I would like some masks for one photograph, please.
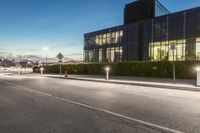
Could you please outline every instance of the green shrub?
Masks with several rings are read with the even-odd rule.
[[[104,75],[105,73],[105,67],[108,66],[111,68],[111,75],[116,76],[130,76],[151,77],[168,78],[172,77],[173,73],[173,63],[169,61],[157,61],[159,62],[146,61],[138,62],[140,61],[136,61],[134,62],[129,62],[109,63],[103,63],[83,64],[63,64],[62,67],[62,74],[66,71],[71,74],[76,74],[97,75]],[[177,61],[175,62],[176,70],[176,77],[179,78],[196,78],[196,74],[195,67],[199,66],[200,62],[196,61]],[[45,66],[45,72],[48,73],[58,73],[61,71],[59,70],[60,66],[58,65],[51,65],[49,66]]]

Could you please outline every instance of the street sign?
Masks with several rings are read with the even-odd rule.
[[[60,66],[60,77],[62,73],[62,66],[61,68],[62,62],[61,60],[65,57],[64,56],[61,52],[57,55],[58,60],[59,58]]]
[[[171,43],[171,50],[175,50],[176,48],[176,42],[172,42],[174,43]]]
[[[57,56],[58,59],[61,60],[64,58],[63,54],[60,52]]]

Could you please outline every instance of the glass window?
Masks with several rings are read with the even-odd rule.
[[[114,57],[115,55],[114,60],[114,62],[121,61],[122,59],[122,50],[123,52],[122,47],[115,47],[115,52]]]
[[[169,61],[172,61],[174,57],[174,60],[176,60],[176,56],[177,56],[177,46],[176,46],[176,49],[174,51],[171,49],[172,45],[175,43],[176,44],[176,40],[173,40],[173,41],[169,41]],[[175,52],[173,53],[173,52]]]
[[[85,61],[88,62],[93,62],[94,60],[94,51],[92,50],[85,50]]]
[[[171,13],[160,3],[160,2],[156,0],[155,3],[155,16],[160,16]]]
[[[120,34],[117,30],[116,34],[115,41],[116,44],[119,40],[119,38],[120,36],[119,37]]]
[[[89,62],[88,55],[88,51],[86,49],[84,52],[85,62]]]
[[[149,46],[149,56],[150,60],[153,60],[153,43],[150,43]]]
[[[124,36],[123,35],[123,30],[120,30],[120,37]]]
[[[99,45],[102,45],[103,43],[103,36],[101,35],[99,35]]]
[[[200,42],[200,37],[198,37],[197,39],[196,37],[196,42]]]
[[[99,49],[99,62],[102,62],[102,49]]]
[[[112,32],[111,39],[111,43],[116,43],[116,38],[115,40],[116,35],[115,32]]]
[[[176,52],[177,58],[176,56],[177,60],[185,60],[185,39],[181,40],[178,40],[177,43],[176,47],[177,53]]]
[[[111,53],[110,51],[111,57],[111,62],[114,62],[115,60],[115,49],[113,48],[111,48]]]
[[[98,45],[99,45],[99,35],[96,35],[95,40],[95,44]]]
[[[110,44],[111,44],[111,34],[109,33],[107,33],[107,43]]]
[[[172,61],[173,59],[173,49],[172,51],[171,46],[174,42],[176,45],[176,47],[174,51],[174,60],[185,60],[185,50],[186,48],[185,39],[181,40],[174,40],[167,42],[169,41],[155,42],[149,44],[149,56],[151,60],[168,60]]]
[[[102,43],[105,44],[106,44],[106,34],[103,34],[103,39]]]
[[[161,54],[160,46],[160,42],[155,42],[154,45],[153,51],[154,49],[154,56],[153,54],[154,59],[152,60],[160,60]]]
[[[183,59],[183,44],[177,44],[176,47],[176,53],[177,51],[176,56],[177,54],[176,59],[177,61],[178,59],[178,61]]]
[[[168,59],[167,57],[167,53],[166,49],[167,51],[166,46],[166,42],[164,41],[165,42],[161,42],[161,46],[160,51],[161,60],[165,60]]]
[[[189,38],[191,39],[187,39],[186,43],[187,41],[186,46],[186,53],[187,57],[186,55],[188,61],[189,60],[195,60],[196,58],[196,38]]]
[[[199,60],[200,60],[200,38],[197,38],[196,41],[196,59]]]
[[[110,48],[107,48],[106,51],[106,56],[107,62],[110,62],[110,55],[111,57],[110,52]]]

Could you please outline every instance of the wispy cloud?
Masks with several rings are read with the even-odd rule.
[[[9,52],[0,52],[0,57],[3,57],[8,56],[6,57],[10,56],[13,56],[13,53]]]

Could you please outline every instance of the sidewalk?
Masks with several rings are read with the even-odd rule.
[[[45,75],[43,76],[55,78],[59,78],[71,80],[79,80],[97,82],[112,83],[117,84],[134,85],[138,86],[153,87],[157,88],[174,89],[192,91],[196,91],[200,92],[200,87],[197,87],[196,85],[196,81],[191,79],[178,79],[176,80],[176,84],[173,84],[172,79],[162,78],[152,78],[136,77],[132,77],[116,76],[112,76],[111,75],[110,80],[105,80],[105,76],[93,75],[69,75],[68,78],[65,78],[64,75],[60,76],[61,75],[52,75],[48,74],[50,75]]]

